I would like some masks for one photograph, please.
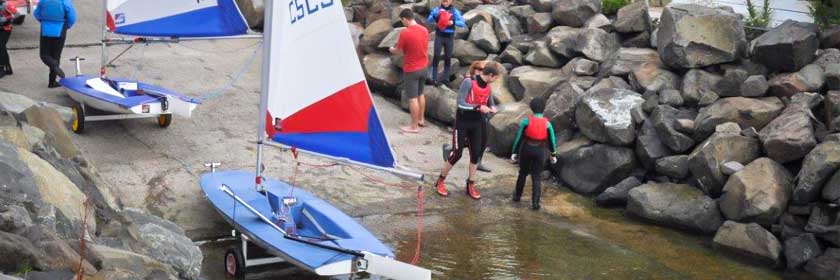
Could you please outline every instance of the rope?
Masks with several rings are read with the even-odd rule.
[[[77,271],[76,280],[84,280],[84,255],[86,244],[85,233],[87,228],[88,212],[90,208],[91,200],[89,199],[84,202],[83,207],[83,211],[84,215],[83,220],[80,237],[79,244],[79,255],[80,257]]]
[[[214,91],[209,92],[197,98],[202,101],[206,101],[217,97],[223,94],[231,88],[236,82],[240,80],[243,74],[248,70],[255,60],[259,51],[261,48],[261,44],[254,44],[258,46],[254,50],[250,57],[241,67],[236,73],[230,81],[226,84]]]

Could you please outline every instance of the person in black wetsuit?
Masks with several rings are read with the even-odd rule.
[[[461,157],[465,146],[469,148],[470,156],[469,174],[466,184],[466,194],[474,199],[480,199],[480,195],[475,186],[475,179],[478,162],[485,150],[487,138],[487,130],[485,118],[486,114],[495,113],[496,109],[492,96],[490,83],[494,82],[499,77],[500,69],[498,63],[488,63],[483,69],[481,73],[470,79],[465,79],[460,86],[457,103],[458,106],[453,134],[453,147],[435,184],[437,192],[442,196],[448,196],[449,194],[445,185],[445,179],[452,167]]]
[[[557,163],[556,154],[556,143],[555,134],[552,126],[548,119],[543,116],[543,112],[545,108],[545,100],[541,98],[535,98],[529,104],[533,114],[521,121],[513,146],[511,160],[515,162],[519,160],[520,167],[515,189],[512,200],[516,202],[520,201],[524,186],[526,177],[531,174],[532,186],[532,209],[536,210],[540,210],[541,182],[541,173],[545,169],[546,153],[547,148],[551,151],[551,155],[550,159],[552,164]]]

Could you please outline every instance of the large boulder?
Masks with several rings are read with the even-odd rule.
[[[582,54],[588,58],[599,62],[603,62],[611,58],[621,47],[620,41],[617,35],[597,28],[584,28],[586,29],[581,29],[575,49],[577,52]]]
[[[630,74],[629,79],[632,86],[638,91],[643,92],[648,91],[657,92],[668,89],[679,89],[681,81],[679,76],[668,70],[658,63],[648,62],[633,70]]]
[[[36,127],[42,130],[46,133],[46,143],[56,149],[62,157],[70,159],[79,155],[79,150],[75,143],[65,120],[58,111],[51,107],[38,105],[30,107],[23,112],[29,125]]]
[[[530,0],[529,3],[531,8],[532,6],[534,10],[538,12],[549,12],[549,13],[553,10],[554,4],[557,0]]]
[[[551,28],[553,23],[553,19],[550,13],[534,13],[531,17],[527,18],[527,29],[528,33],[542,33],[546,32]]]
[[[682,91],[684,103],[688,105],[697,105],[704,93],[716,91],[717,85],[722,80],[721,76],[699,69],[690,69],[684,76],[682,80]]]
[[[188,238],[184,235],[184,231],[177,225],[169,221],[132,209],[128,209],[124,212],[132,219],[132,224],[136,227],[139,238],[137,239],[140,243],[141,252],[163,263],[171,265],[178,273],[181,278],[188,279],[198,279],[200,275],[203,256],[200,249]]]
[[[825,124],[829,126],[828,127],[833,129],[833,131],[840,131],[840,91],[829,91],[825,96],[825,101],[830,109],[828,113],[830,116],[831,120],[829,124]]]
[[[743,128],[753,127],[759,130],[779,115],[784,107],[783,103],[777,97],[771,97],[758,99],[739,97],[732,97],[718,100],[713,104],[700,112],[695,120],[696,128],[694,139],[699,140],[704,139],[713,133],[718,125],[728,122],[734,122],[738,124]]]
[[[457,93],[447,87],[435,87],[425,86],[423,93],[427,103],[426,112],[426,116],[446,124],[454,124],[457,104],[456,105]]]
[[[800,22],[788,20],[780,25],[764,33],[753,41],[750,46],[752,59],[766,66],[771,70],[776,71],[790,72],[797,71],[814,60],[815,53],[819,46],[819,41],[817,37],[818,30],[817,26],[811,23]]]
[[[32,106],[36,105],[36,102],[30,98],[23,95],[0,91],[0,111],[4,111],[16,115],[23,113],[27,109]]]
[[[95,267],[86,260],[82,260],[78,253],[65,241],[60,237],[53,230],[41,225],[31,227],[23,234],[34,246],[46,253],[40,260],[43,265],[40,269],[45,271],[54,270],[62,270],[69,269],[74,271],[78,271],[81,259],[81,267],[86,273],[93,274],[97,271]]]
[[[389,96],[398,96],[395,91],[398,83],[401,83],[400,71],[392,64],[391,59],[388,55],[374,53],[364,56],[363,61],[362,61],[367,79],[372,89]]]
[[[457,58],[463,65],[468,65],[476,61],[483,60],[487,58],[487,53],[472,42],[460,39],[456,39],[454,42],[454,46],[453,57]]]
[[[742,96],[740,91],[741,87],[749,76],[749,72],[743,69],[739,68],[729,68],[726,69],[722,78],[715,86],[715,93],[723,97],[727,97]]]
[[[613,185],[628,177],[636,166],[636,162],[633,150],[621,147],[616,147],[600,144],[596,144],[591,146],[582,147],[568,153],[561,155],[562,164],[561,173],[561,178],[570,188],[579,193],[586,194],[598,194],[604,191],[608,187]]]
[[[825,70],[828,65],[840,63],[840,49],[833,48],[831,49],[822,49],[817,51],[816,55],[817,57],[813,63],[819,65]]]
[[[836,203],[840,203],[840,172],[835,172],[834,174],[824,186],[822,193],[823,198],[828,201]]]
[[[528,23],[529,18],[533,17],[539,11],[536,11],[534,6],[528,5],[519,5],[515,6],[510,6],[509,13],[515,17],[520,23],[525,23],[522,30],[528,30],[528,25],[531,23]],[[550,7],[547,12],[550,17]],[[550,0],[542,0],[545,1],[552,1]],[[533,33],[528,31],[527,33]]]
[[[519,66],[523,64],[524,60],[524,54],[519,49],[509,45],[499,56],[498,58],[501,63],[507,63],[511,64],[515,66]]]
[[[586,28],[596,28],[604,30],[610,32],[615,30],[609,18],[602,14],[597,14],[589,19],[584,26]]]
[[[535,66],[542,67],[558,68],[558,67],[562,66],[565,61],[560,59],[553,54],[549,48],[546,42],[542,41],[535,42],[533,47],[531,47],[529,52],[524,56],[524,60],[528,63]]]
[[[693,4],[674,4],[665,8],[662,14],[657,35],[657,45],[660,56],[665,64],[674,68],[697,68],[734,61],[745,54],[747,44],[744,31],[744,25],[737,14],[732,12]]]
[[[823,72],[822,68],[815,64],[811,64],[804,67],[797,72],[780,74],[773,77],[769,80],[769,92],[776,96],[784,96],[788,97],[800,92],[813,92],[821,89],[825,82],[824,72]]]
[[[619,89],[602,89],[590,95],[583,97],[576,109],[575,116],[576,122],[582,133],[591,139],[603,143],[608,143],[613,145],[622,146],[631,144],[634,140],[635,136],[635,126],[631,112],[635,110],[641,110],[640,106],[644,101],[640,94],[629,90]]]
[[[491,24],[483,21],[481,21],[473,26],[468,37],[468,41],[473,43],[480,48],[485,51],[489,53],[498,53],[500,50],[500,44],[494,32]]]
[[[366,53],[372,53],[376,52],[380,48],[380,44],[387,35],[391,32],[393,28],[390,19],[379,19],[367,25],[365,29],[361,38],[360,45]]]
[[[821,193],[823,186],[826,182],[840,167],[840,142],[834,141],[827,141],[818,145],[808,153],[803,161],[802,166],[797,176],[798,180],[796,187],[793,194],[793,203],[803,205],[815,201]]]
[[[617,76],[626,76],[647,63],[661,64],[658,53],[654,50],[645,48],[620,48],[614,62],[609,69],[609,74]]]
[[[840,248],[828,248],[823,254],[809,261],[804,268],[804,270],[821,279],[826,280],[835,280],[840,278]]]
[[[524,102],[528,102],[535,97],[541,97],[545,98],[556,86],[563,82],[568,80],[568,75],[564,74],[561,70],[556,69],[528,66],[522,66],[513,69],[509,74],[508,79],[508,88],[517,100]]]
[[[813,233],[820,239],[833,246],[840,247],[840,209],[836,205],[824,204],[820,203],[812,206],[810,215],[804,229],[807,232]]]
[[[682,179],[688,176],[688,155],[676,155],[672,156],[663,157],[657,160],[655,164],[655,171],[660,174],[664,175],[670,178],[678,179]]]
[[[768,80],[762,75],[754,75],[749,77],[741,84],[740,88],[741,96],[748,97],[761,97],[765,95],[769,88]]]
[[[810,233],[804,234],[787,239],[784,243],[784,251],[787,262],[787,268],[792,269],[798,268],[806,263],[810,260],[822,254],[824,250],[814,235]]]
[[[748,256],[775,264],[780,262],[780,258],[782,250],[782,245],[774,235],[756,223],[744,224],[731,221],[725,221],[716,234],[713,241],[715,246]]]
[[[671,150],[664,144],[658,134],[653,121],[649,118],[644,121],[642,126],[638,133],[635,151],[638,158],[644,168],[652,171],[654,169],[656,160],[668,156],[672,154]]]
[[[559,0],[554,3],[552,14],[555,21],[560,25],[575,27],[580,27],[584,26],[587,20],[592,17],[601,12],[601,1],[595,0]]]
[[[707,234],[714,233],[723,222],[717,203],[697,189],[685,184],[661,183],[648,183],[632,189],[628,194],[627,213],[653,221],[659,224]]]
[[[654,124],[658,133],[661,138],[663,143],[674,152],[681,153],[690,149],[694,146],[695,142],[691,137],[676,130],[674,126],[676,120],[681,119],[689,119],[693,120],[697,114],[696,112],[689,110],[679,110],[667,105],[658,105],[650,117]]]
[[[617,32],[624,33],[629,33],[651,31],[652,29],[652,25],[648,9],[644,1],[637,1],[637,2],[627,5],[618,10],[617,17],[613,24]]]
[[[810,105],[802,102],[792,102],[781,114],[760,130],[760,139],[767,154],[771,158],[781,163],[785,163],[803,158],[803,157],[817,145],[811,118]],[[799,96],[806,95],[805,93],[798,93]]]
[[[630,190],[642,184],[636,177],[631,176],[623,180],[617,184],[611,187],[607,188],[604,192],[597,196],[595,200],[598,205],[605,206],[622,206],[626,204],[627,200],[627,196]]]
[[[747,164],[759,157],[760,149],[758,139],[742,136],[738,133],[722,132],[717,132],[702,143],[698,145],[695,149],[689,156],[689,169],[696,179],[699,187],[706,193],[714,197],[720,195],[722,188],[726,182],[726,178],[720,167],[725,163],[733,161],[743,164]]]
[[[87,250],[91,251],[102,258],[101,267],[96,276],[102,277],[98,279],[167,279],[174,280],[178,274],[171,266],[164,264],[152,258],[129,251],[113,248],[95,244],[87,244]]]
[[[400,35],[403,30],[405,30],[405,27],[400,27],[390,30],[390,31],[380,42],[377,46],[379,49],[383,50],[387,50],[392,47],[395,47],[398,41]]]
[[[576,127],[575,120],[575,110],[579,101],[584,95],[583,89],[571,83],[566,82],[556,88],[547,101],[544,113],[545,117],[549,119],[556,132],[559,131],[572,129]]]
[[[33,225],[33,222],[29,213],[26,209],[18,205],[4,205],[0,207],[0,231],[8,232],[16,234],[20,234],[27,228]]]
[[[510,155],[512,146],[515,139],[516,133],[519,127],[519,122],[524,118],[532,114],[531,110],[527,104],[518,102],[502,104],[498,106],[498,111],[490,120],[488,130],[488,145],[491,151],[499,156],[506,157]]]
[[[480,5],[475,8],[470,10],[463,15],[469,27],[471,27],[479,21],[485,21],[488,23],[492,24],[493,28],[500,43],[506,43],[511,42],[514,37],[523,34],[522,25],[514,15],[511,15],[507,7],[500,5]]]
[[[44,261],[46,253],[41,249],[32,244],[28,239],[22,236],[6,232],[0,231],[0,255],[5,256],[0,259],[0,271],[19,271],[23,269],[27,266],[30,268],[43,269],[48,268]]]
[[[793,184],[793,177],[782,165],[769,158],[760,158],[745,166],[745,168],[731,176],[723,188],[723,194],[719,201],[721,211],[727,219],[744,223],[755,222],[767,227],[776,223],[783,212],[786,208],[792,192]]]
[[[545,39],[551,51],[567,59],[572,59],[578,55],[578,51],[579,39],[582,33],[582,29],[565,26],[558,26],[553,28],[545,35]]]

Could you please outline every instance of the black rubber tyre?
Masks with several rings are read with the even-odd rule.
[[[245,272],[245,268],[244,257],[240,248],[232,248],[226,251],[224,261],[224,265],[225,273],[230,276],[236,279],[244,279]]]
[[[163,128],[165,128],[169,126],[171,124],[172,120],[172,115],[170,114],[163,114],[158,116],[158,125]]]
[[[78,105],[74,105],[72,108],[73,116],[70,127],[73,132],[78,134],[82,133],[84,129],[85,117],[85,113],[84,108]]]

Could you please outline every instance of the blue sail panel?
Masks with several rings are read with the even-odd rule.
[[[200,1],[176,0],[108,0],[108,26],[110,31],[119,34],[139,36],[162,37],[213,37],[232,36],[246,34],[249,28],[247,23],[240,12],[234,0]]]

